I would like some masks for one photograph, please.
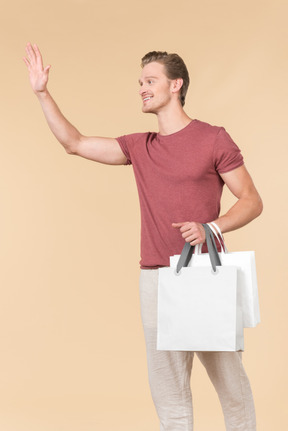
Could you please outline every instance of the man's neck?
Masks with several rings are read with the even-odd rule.
[[[187,126],[192,120],[185,112],[182,108],[177,109],[169,110],[165,112],[158,113],[157,115],[159,131],[159,135],[169,135],[177,132],[181,130]]]

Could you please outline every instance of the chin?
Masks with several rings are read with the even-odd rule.
[[[145,113],[151,113],[155,114],[155,110],[151,108],[144,106],[142,106],[142,112]]]

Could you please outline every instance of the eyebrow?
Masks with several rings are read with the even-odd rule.
[[[153,78],[154,79],[158,79],[158,77],[154,76],[147,76],[143,79],[145,80]],[[141,81],[142,82],[140,78],[138,81],[141,85]]]

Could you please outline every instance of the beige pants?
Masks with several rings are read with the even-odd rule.
[[[172,351],[157,351],[156,347],[157,331],[157,300],[158,270],[141,270],[140,279],[140,292],[141,312],[146,344],[149,380],[152,396],[160,422],[160,431],[193,431],[193,411],[190,381],[194,352]],[[256,424],[253,398],[249,382],[242,364],[241,352],[196,352],[197,355],[204,366],[218,394],[223,411],[227,431],[256,431]]]

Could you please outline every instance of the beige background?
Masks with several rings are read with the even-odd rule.
[[[185,109],[192,117],[225,127],[241,148],[248,168],[264,201],[265,209],[262,216],[245,228],[225,236],[230,250],[256,249],[262,320],[259,328],[246,330],[244,362],[253,388],[260,431],[287,430],[287,250],[287,65],[287,1],[275,0],[188,0],[157,0],[112,2],[101,0],[12,0],[8,3],[1,0],[0,26],[1,36],[1,207],[0,374],[0,431],[157,431],[158,422],[150,396],[147,378],[145,351],[138,300],[139,222],[138,198],[131,167],[111,167],[68,156],[48,130],[37,101],[29,87],[26,68],[22,60],[26,41],[37,42],[44,54],[45,64],[51,63],[50,89],[65,115],[84,133],[115,137],[122,134],[157,129],[156,118],[142,114],[138,88],[140,58],[151,49],[180,53],[190,70],[191,84]],[[196,431],[222,431],[224,426],[218,399],[201,365],[196,359],[192,378]],[[235,201],[225,191],[223,201],[223,212]]]

